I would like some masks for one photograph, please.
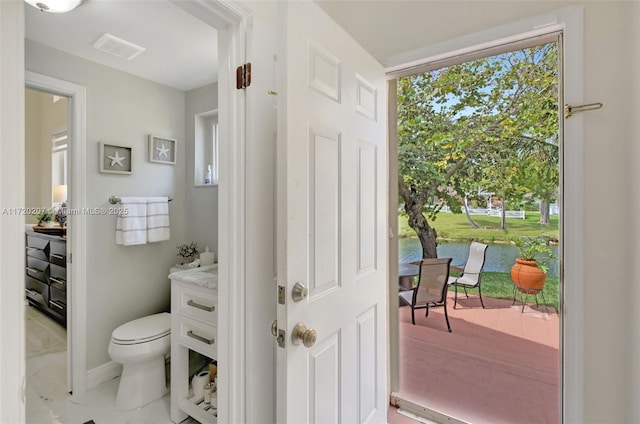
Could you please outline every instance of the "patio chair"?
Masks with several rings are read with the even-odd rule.
[[[469,256],[462,272],[459,277],[449,277],[448,285],[453,285],[455,289],[454,302],[454,310],[457,305],[458,286],[463,287],[466,297],[468,297],[467,289],[474,288],[478,288],[480,300],[483,309],[485,307],[482,299],[481,290],[481,279],[483,267],[485,262],[486,252],[488,245],[476,242],[472,242],[470,246]]]
[[[412,316],[412,324],[415,325],[415,309],[426,309],[425,316],[428,316],[430,306],[444,306],[445,315],[448,331],[452,332],[449,321],[446,304],[447,284],[449,276],[449,269],[452,258],[435,258],[431,259],[422,259],[420,266],[419,277],[417,286],[413,290],[405,291],[398,294],[411,306]]]

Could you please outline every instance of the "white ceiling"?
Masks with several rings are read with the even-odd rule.
[[[166,0],[89,0],[69,13],[59,14],[42,12],[25,3],[26,27],[26,38],[86,59],[150,80],[185,91],[217,81],[217,32],[213,28]],[[130,61],[94,49],[91,45],[105,32],[143,47],[147,50]]]
[[[78,8],[66,14],[44,13],[26,4],[26,37],[44,44],[90,60],[108,66],[185,91],[213,82],[217,80],[217,50],[216,31],[208,25],[166,0],[88,0]],[[366,49],[385,66],[402,64],[407,52],[414,52],[425,47],[531,16],[535,16],[576,3],[577,1],[501,0],[315,0],[319,5]],[[146,48],[145,52],[130,61],[118,58],[94,49],[91,45],[106,32]]]
[[[416,51],[428,46],[477,33],[481,31],[533,16],[542,15],[578,2],[573,0],[564,1],[556,0],[419,0],[415,1],[399,0],[316,0],[322,9],[328,14],[381,63],[386,66],[393,66],[407,63],[401,59],[410,56],[404,53]]]

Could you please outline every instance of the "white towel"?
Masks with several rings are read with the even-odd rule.
[[[122,197],[120,203],[121,212],[116,218],[116,244],[127,246],[145,244],[147,243],[147,199],[142,197]]]
[[[147,238],[149,242],[156,242],[170,239],[170,231],[169,216],[168,197],[151,197],[147,198]]]

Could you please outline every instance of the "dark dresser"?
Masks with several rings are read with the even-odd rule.
[[[66,327],[67,291],[67,258],[66,239],[62,237],[27,231],[26,236],[26,271],[25,280],[26,298],[31,304],[49,315]]]

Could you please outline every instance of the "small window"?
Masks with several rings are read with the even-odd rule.
[[[194,186],[206,186],[218,184],[218,163],[219,141],[218,114],[216,110],[195,115],[194,166]]]

